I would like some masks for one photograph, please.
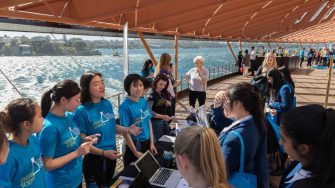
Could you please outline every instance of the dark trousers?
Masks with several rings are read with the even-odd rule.
[[[109,159],[109,158],[92,154],[88,154],[84,156],[83,165],[83,172],[87,188],[91,184],[95,183],[98,187],[103,187],[111,183],[114,173],[116,165],[116,160]]]
[[[189,94],[189,98],[190,106],[195,107],[196,100],[198,99],[199,105],[200,106],[204,105],[206,100],[206,92],[194,91],[190,90]]]
[[[152,127],[154,136],[156,141],[162,136],[165,135],[169,135],[171,130],[170,129],[169,125],[167,124],[169,123],[163,120],[157,119],[155,119],[151,121],[152,123]]]
[[[251,75],[254,76],[255,67],[256,65],[255,66],[256,61],[254,60],[250,60],[250,65]]]
[[[136,157],[128,146],[127,144],[126,147],[125,153],[123,159],[124,167],[126,167],[130,165],[130,163],[135,162],[137,159],[137,157]],[[150,140],[145,140],[147,141],[139,142],[139,144],[136,144],[136,142],[134,142],[135,146],[137,146],[137,151],[139,151],[143,153],[147,151],[149,149],[150,145]]]
[[[302,63],[304,62],[304,58],[300,58],[300,65],[299,63],[300,67],[302,67]]]

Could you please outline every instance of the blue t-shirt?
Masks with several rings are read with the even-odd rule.
[[[9,141],[10,150],[6,164],[0,165],[0,187],[11,187],[15,188],[19,187],[32,188],[42,188],[47,187],[46,182],[45,172],[42,159],[41,157],[41,153],[36,136],[32,135],[28,138],[28,146],[23,146],[18,144],[12,141]]]
[[[139,127],[143,127],[142,133],[135,137],[135,136],[131,135],[132,139],[134,142],[138,141],[142,142],[150,139],[150,119],[152,115],[148,102],[142,97],[140,97],[138,102],[133,101],[128,98],[125,99],[120,106],[119,111],[119,117],[121,126],[128,127],[135,123],[135,122],[139,121],[140,122],[136,125]]]
[[[80,129],[80,132],[88,136],[98,133],[101,135],[98,140],[97,144],[95,144],[95,147],[105,150],[116,150],[116,123],[112,105],[107,99],[103,99],[98,103],[91,103],[89,102],[79,106],[76,111],[74,117],[75,121]]]
[[[58,116],[52,113],[48,113],[44,121],[43,129],[39,135],[39,142],[41,149],[43,157],[57,158],[65,155],[74,151],[79,147],[81,143],[80,132],[71,114],[66,112],[65,117]],[[62,187],[66,188],[69,187],[78,187],[82,180],[82,157],[78,157],[61,167],[47,172],[47,179],[48,187],[53,188],[53,187],[57,188]]]

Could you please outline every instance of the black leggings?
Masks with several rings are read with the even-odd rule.
[[[194,91],[190,90],[189,94],[189,98],[190,106],[195,107],[196,99],[198,99],[199,105],[199,107],[205,104],[206,98],[206,92]]]
[[[108,158],[105,157],[92,154],[88,154],[84,156],[83,165],[83,172],[87,188],[91,184],[95,183],[99,187],[103,187],[110,184],[112,180],[114,173],[116,165],[116,160],[112,160]]]
[[[137,157],[136,157],[128,146],[127,144],[126,147],[125,153],[123,159],[124,167],[126,167],[130,165],[130,163],[135,162],[137,159]],[[140,148],[137,148],[137,150],[143,153],[147,151],[150,147],[150,139],[142,142],[138,142],[141,144],[139,144]],[[135,146],[137,145],[136,142],[134,142]]]

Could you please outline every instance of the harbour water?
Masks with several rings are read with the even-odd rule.
[[[0,109],[3,109],[8,102],[21,96],[6,79],[4,75],[14,84],[23,97],[29,97],[39,102],[43,92],[49,89],[60,80],[67,79],[71,79],[79,82],[80,77],[84,71],[91,70],[99,71],[103,74],[106,86],[106,95],[108,96],[123,91],[123,53],[122,49],[97,49],[102,52],[102,56],[10,56],[0,57],[0,67],[4,74],[0,74]],[[234,64],[233,58],[226,46],[221,48],[195,48],[179,49],[178,64],[179,62],[178,71],[179,76],[184,76],[186,72],[194,66],[193,62],[193,58],[198,55],[204,56],[205,62],[204,67],[211,68],[221,66],[225,64]],[[144,62],[149,57],[144,49],[129,49],[129,73],[140,73]],[[159,61],[160,54],[166,52],[172,55],[172,64],[174,61],[174,49],[152,49],[155,57]],[[121,56],[113,56],[114,52],[118,52]],[[239,50],[233,49],[237,52]]]

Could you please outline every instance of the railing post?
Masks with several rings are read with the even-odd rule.
[[[118,109],[119,109],[121,101],[121,97],[119,96],[122,94],[118,94]]]
[[[181,86],[180,84],[181,90],[179,91],[182,91],[183,87],[182,88],[183,84],[183,76],[181,76]]]

